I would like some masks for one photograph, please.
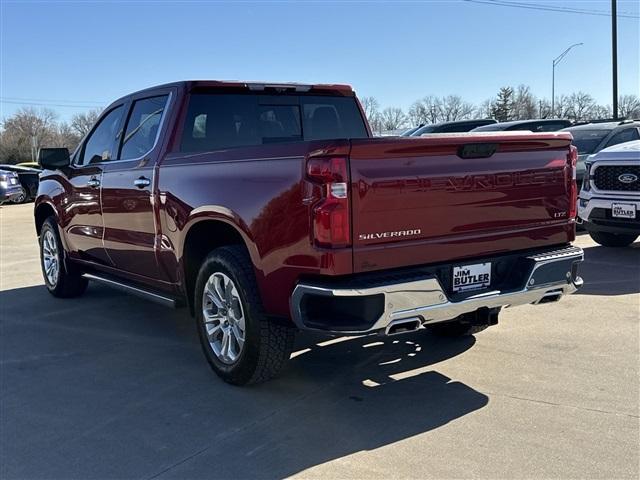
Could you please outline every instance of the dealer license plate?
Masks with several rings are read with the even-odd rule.
[[[635,204],[617,203],[612,203],[612,217],[617,218],[623,218],[636,219],[636,208]]]
[[[473,290],[484,288],[489,286],[491,282],[491,262],[486,263],[458,266],[453,267],[453,282],[452,287],[454,292]]]

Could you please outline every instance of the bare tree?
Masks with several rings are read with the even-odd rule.
[[[537,101],[537,112],[536,116],[543,119],[552,118],[550,101],[546,99],[542,99]]]
[[[411,124],[415,126],[422,124],[428,124],[437,123],[440,119],[440,100],[433,96],[427,96],[413,103],[409,111],[409,119]]]
[[[80,141],[82,137],[73,129],[71,125],[65,122],[61,122],[56,126],[55,131],[53,137],[51,146],[58,147],[64,147],[69,149],[69,151],[73,151],[76,147]]]
[[[381,115],[382,119],[382,123],[385,130],[394,130],[406,125],[406,116],[400,108],[388,107],[383,110]]]
[[[54,111],[46,109],[37,110],[33,108],[22,108],[11,117],[3,122],[2,143],[2,161],[14,162],[29,160],[35,161],[39,148],[52,143],[55,136],[57,115]]]
[[[567,97],[567,101],[568,105],[566,109],[566,117],[574,121],[579,121],[591,119],[597,117],[597,104],[592,96],[584,92],[576,92],[578,93],[573,93]]]
[[[536,117],[537,111],[536,98],[531,92],[529,87],[525,85],[519,85],[515,90],[512,107],[512,119],[516,120],[525,119],[531,119]]]
[[[474,105],[465,101],[458,95],[448,95],[450,96],[442,97],[439,103],[439,121],[455,121],[470,118],[474,111]]]
[[[97,120],[101,112],[99,109],[92,109],[85,113],[80,113],[73,115],[71,120],[70,127],[80,138],[83,138],[91,129]]]
[[[483,118],[492,118],[493,99],[487,99],[478,106],[475,109],[473,116],[478,119]]]
[[[378,132],[383,130],[381,115],[379,108],[379,103],[375,97],[369,96],[361,97],[360,101],[370,126],[373,131]]]
[[[636,95],[619,95],[618,106],[619,116],[630,119],[636,119],[640,118],[640,98]]]
[[[360,102],[363,108],[365,114],[369,119],[372,114],[378,113],[379,109],[379,103],[375,97],[371,96],[367,96],[360,98]]]

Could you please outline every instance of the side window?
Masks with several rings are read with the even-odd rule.
[[[611,139],[607,143],[606,147],[607,147],[622,143],[639,139],[640,138],[638,132],[637,128],[626,128],[618,133],[613,135]]]
[[[147,98],[135,101],[128,119],[123,140],[119,159],[133,159],[141,157],[148,153],[154,146],[160,126],[160,122],[167,102],[168,95]]]
[[[123,106],[119,106],[112,110],[102,119],[86,141],[83,151],[81,165],[86,165],[97,162],[106,161],[113,159],[115,155],[114,149],[116,137],[123,113]]]

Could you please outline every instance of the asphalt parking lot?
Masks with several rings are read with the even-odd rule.
[[[324,338],[300,335],[296,354],[281,379],[252,388],[234,388],[219,381],[202,358],[192,320],[184,310],[172,310],[93,284],[82,299],[54,300],[42,285],[31,204],[0,207],[0,349],[1,353],[0,478],[31,478],[276,478],[290,476],[314,478],[639,478],[640,318],[640,242],[625,250],[599,247],[583,234],[576,243],[585,249],[584,290],[555,304],[504,310],[498,326],[470,338],[444,341],[421,331],[397,337]]]

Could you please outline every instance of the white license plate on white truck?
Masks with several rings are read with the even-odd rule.
[[[484,288],[489,286],[491,282],[491,262],[459,266],[453,267],[453,277],[452,288],[454,292],[473,290]]]
[[[636,219],[636,208],[635,204],[617,203],[612,203],[612,217],[617,218],[621,218]]]

